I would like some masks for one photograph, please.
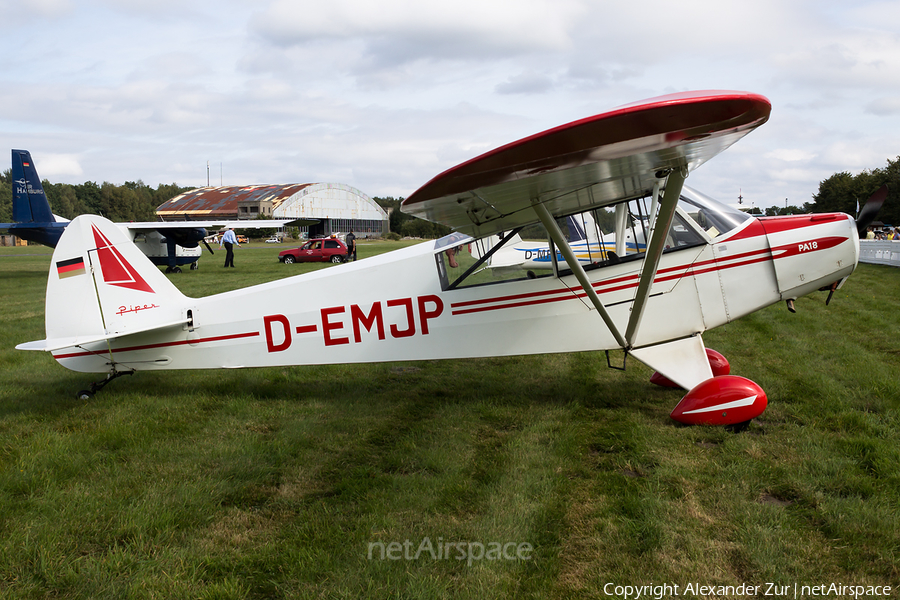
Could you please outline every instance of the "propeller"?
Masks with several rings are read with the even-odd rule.
[[[869,227],[869,224],[874,221],[884,202],[887,198],[887,184],[884,184],[871,195],[862,208],[856,218],[856,230],[859,234],[859,239],[866,239],[866,231]],[[835,292],[844,280],[842,279],[822,288],[818,288],[820,292],[828,292],[828,298],[825,299],[825,305],[828,306]],[[788,310],[794,312],[792,303],[789,300]]]
[[[870,223],[875,219],[887,197],[888,191],[887,185],[885,184],[870,196],[856,218],[857,226],[860,239],[865,239],[866,231]]]
[[[860,211],[856,219],[859,239],[865,239],[868,226],[871,224],[881,209],[888,195],[888,187],[886,183],[873,193],[868,199]],[[823,288],[818,291],[828,291],[829,293],[825,303],[828,306],[835,292],[843,281],[843,279]],[[791,312],[795,312],[792,301],[788,300],[788,308]]]
[[[203,243],[209,252],[213,255],[214,255],[214,252],[206,240],[204,238]]]

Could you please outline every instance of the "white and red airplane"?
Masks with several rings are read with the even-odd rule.
[[[49,351],[60,364],[75,371],[108,374],[79,395],[88,397],[117,376],[143,370],[229,368],[443,359],[620,349],[658,371],[654,379],[689,389],[671,415],[680,422],[735,426],[748,422],[766,409],[766,395],[754,381],[728,374],[727,361],[704,347],[702,333],[764,307],[842,283],[855,269],[859,253],[857,221],[840,213],[754,219],[682,187],[689,173],[769,119],[769,100],[751,93],[717,91],[677,94],[636,103],[549,130],[491,151],[440,174],[403,201],[403,211],[450,226],[456,232],[442,239],[327,269],[203,298],[187,298],[142,254],[118,227],[102,217],[84,215],[70,222],[54,252],[47,289],[46,340],[21,344],[18,349]],[[646,246],[603,253],[586,266],[575,257],[556,219],[598,210],[612,213],[618,239],[625,239],[624,229],[644,222]],[[552,245],[566,260],[530,278],[522,271],[499,277],[483,263],[524,227],[540,222]],[[485,253],[471,251],[480,238],[496,235],[501,239]]]

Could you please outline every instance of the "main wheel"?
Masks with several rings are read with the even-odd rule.
[[[691,389],[682,399],[669,416],[678,422],[691,425],[740,426],[758,416],[764,411],[767,405],[767,396],[759,385],[748,379],[732,375],[724,375],[708,379]]]
[[[76,399],[86,401],[91,399],[94,395],[92,391],[86,390],[80,390],[76,395]]]

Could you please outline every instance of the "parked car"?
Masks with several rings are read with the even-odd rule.
[[[273,236],[265,240],[265,243],[281,243],[281,239],[276,236]]]
[[[307,242],[302,246],[298,248],[284,251],[279,254],[279,261],[286,264],[290,264],[296,262],[323,262],[340,263],[345,261],[347,256],[347,248],[343,242],[338,239],[332,238],[314,239]]]
[[[245,235],[237,235],[236,238],[239,244],[245,244],[249,243],[249,238]]]

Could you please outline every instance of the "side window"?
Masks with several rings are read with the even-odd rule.
[[[548,276],[553,273],[545,268],[538,271],[528,270],[522,258],[526,252],[531,254],[531,247],[542,245],[546,248],[546,242],[536,241],[523,241],[519,235],[520,229],[480,239],[476,239],[458,234],[452,234],[437,241],[435,247],[436,262],[443,289],[453,289],[472,286],[493,284],[539,277]]]
[[[435,247],[439,273],[444,289],[450,289],[518,280],[571,274],[571,268],[566,264],[564,256],[549,240],[549,236],[543,226],[538,223],[477,240],[470,238],[453,239],[454,234],[437,242]],[[651,198],[645,197],[571,215],[557,219],[557,224],[579,264],[586,270],[602,268],[641,258],[645,253],[650,231]],[[705,243],[705,239],[680,209],[675,214],[665,242],[665,251],[673,251]]]

